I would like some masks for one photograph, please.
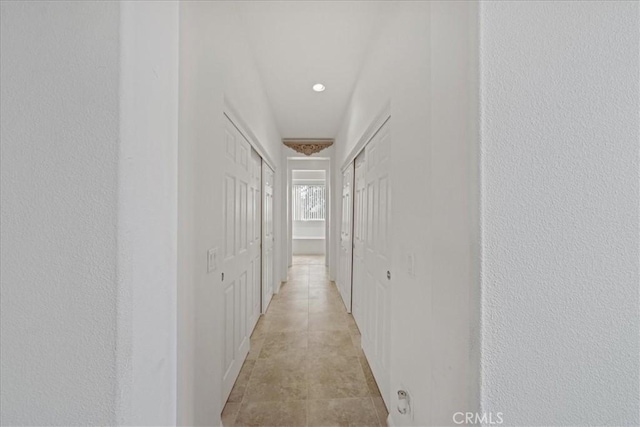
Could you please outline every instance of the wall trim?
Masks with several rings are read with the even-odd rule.
[[[264,147],[246,122],[242,118],[238,111],[225,95],[223,103],[223,113],[234,125],[243,136],[258,153],[271,169],[275,172],[276,170],[275,163],[266,151]]]
[[[343,174],[347,168],[355,159],[358,155],[386,122],[391,118],[391,102],[387,101],[365,130],[354,147],[347,156],[345,161],[340,170]]]

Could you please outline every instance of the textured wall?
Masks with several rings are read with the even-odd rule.
[[[481,12],[483,283],[483,410],[504,413],[505,425],[639,425],[639,360],[638,237],[639,45],[640,5],[636,2],[483,2]]]
[[[1,228],[1,372],[1,424],[6,425],[30,424],[35,425],[109,425],[115,422],[116,360],[116,281],[117,258],[116,235],[117,207],[119,68],[119,4],[111,2],[2,2],[1,7]]]

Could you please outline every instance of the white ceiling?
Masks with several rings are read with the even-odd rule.
[[[283,138],[334,138],[341,122],[369,44],[391,3],[383,1],[249,1],[237,3],[259,68]],[[312,85],[319,82],[327,86],[323,93],[312,92]]]

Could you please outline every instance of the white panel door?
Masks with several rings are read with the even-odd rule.
[[[341,295],[348,312],[352,312],[352,285],[352,257],[353,245],[352,232],[353,226],[352,222],[353,216],[353,193],[354,167],[352,163],[343,174],[342,187],[342,205],[341,226],[339,267],[338,278],[339,282],[338,285]]]
[[[225,117],[225,168],[223,202],[223,218],[225,230],[222,258],[223,311],[224,315],[223,334],[223,396],[226,401],[249,349],[248,296],[251,273],[250,264],[249,190],[251,175],[251,147],[229,119]]]
[[[363,285],[365,311],[364,328],[367,333],[363,333],[362,346],[384,399],[389,407],[389,369],[390,347],[390,299],[391,263],[389,226],[390,222],[389,149],[390,140],[389,122],[387,122],[365,147],[366,157],[365,177],[366,185],[366,226],[364,246],[365,279]]]
[[[390,321],[390,293],[391,271],[389,247],[391,242],[389,233],[390,217],[389,152],[389,122],[386,122],[372,138],[355,161],[353,249],[353,292],[352,301],[353,315],[362,335],[362,347],[386,404],[390,408],[389,395]]]
[[[273,214],[274,172],[264,161],[262,164],[263,204],[262,228],[263,232],[262,247],[262,260],[263,258],[262,271],[263,276],[262,285],[262,313],[265,313],[271,300],[274,290],[274,223]]]
[[[354,199],[353,232],[353,261],[352,266],[353,270],[352,301],[352,313],[363,337],[366,332],[364,328],[365,324],[365,314],[366,304],[364,304],[365,296],[364,292],[365,272],[365,243],[366,215],[366,193],[365,166],[366,152],[364,151],[358,155],[355,161]]]
[[[252,148],[251,155],[251,163],[250,165],[251,177],[249,188],[249,210],[250,238],[249,242],[250,260],[250,283],[248,295],[249,299],[248,305],[249,309],[249,336],[254,328],[259,318],[261,311],[261,306],[262,258],[261,253],[262,231],[262,157]]]

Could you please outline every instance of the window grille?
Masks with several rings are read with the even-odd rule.
[[[311,185],[293,184],[293,219],[301,221],[320,220],[325,220],[325,185]]]

